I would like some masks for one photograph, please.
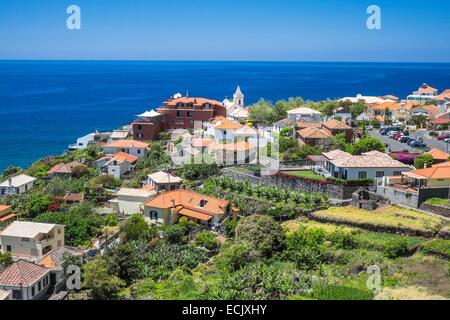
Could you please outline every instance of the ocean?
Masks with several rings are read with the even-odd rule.
[[[43,156],[62,154],[76,138],[96,130],[112,130],[131,122],[137,114],[159,106],[165,99],[177,92],[220,100],[231,97],[238,84],[242,88],[247,106],[262,97],[272,101],[297,96],[313,100],[351,96],[360,93],[366,95],[380,95],[391,94],[403,98],[425,82],[441,90],[450,87],[450,64],[367,63],[271,62],[180,62],[126,61],[0,61],[0,135],[1,139],[0,172],[9,165],[26,167]]]

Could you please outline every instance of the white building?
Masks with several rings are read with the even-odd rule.
[[[34,261],[64,245],[64,225],[62,225],[19,221],[14,221],[0,233],[0,252],[10,252],[13,257],[17,259],[22,259]]]
[[[0,273],[0,289],[4,291],[11,292],[10,296],[11,300],[39,300],[45,296],[50,286],[50,274],[51,270],[43,266],[39,265],[23,260],[19,260],[8,267]]]
[[[360,101],[364,102],[366,104],[379,104],[387,102],[395,102],[397,101],[388,98],[375,96],[365,96],[361,94],[358,94],[354,97],[345,97],[340,99],[339,101],[345,102],[344,101],[352,103],[356,103]]]
[[[36,178],[23,174],[21,174],[10,178],[0,183],[0,196],[20,194],[24,193],[33,188]]]
[[[111,133],[107,132],[103,133],[97,131],[92,133],[91,133],[77,139],[77,140],[76,144],[69,145],[69,150],[81,150],[87,148],[87,147],[95,145],[101,141],[105,141],[110,137]]]
[[[181,178],[177,177],[165,172],[160,171],[152,174],[149,174],[148,177],[147,184],[153,188],[158,192],[164,191],[168,191],[172,190],[179,189],[183,181]]]
[[[412,170],[409,166],[391,158],[389,155],[378,151],[373,151],[354,156],[340,150],[335,150],[324,154],[327,159],[325,163],[325,167],[332,177],[346,180],[357,179],[371,179],[380,178],[386,176],[399,176],[403,172]]]
[[[109,206],[113,211],[115,213],[120,213],[128,215],[143,213],[143,204],[157,194],[156,190],[144,188],[140,189],[126,188],[121,188],[117,193],[115,198],[109,201]]]
[[[438,95],[438,90],[424,83],[418,90],[413,92],[412,94],[407,97],[407,101],[420,102],[424,102],[434,100]]]
[[[129,131],[125,130],[114,130],[109,138],[109,142],[116,141],[120,140],[127,139],[130,133]]]
[[[105,154],[114,154],[122,152],[142,158],[146,156],[148,147],[148,144],[144,142],[133,140],[128,140],[122,139],[124,140],[119,140],[111,142],[103,146],[103,150]]]
[[[224,99],[223,103],[226,108],[227,112],[227,117],[233,120],[241,122],[245,122],[249,117],[249,112],[245,109],[244,100],[244,95],[241,90],[239,86],[238,86],[235,93],[233,95],[233,100],[231,101],[228,99]]]
[[[124,152],[120,152],[113,155],[107,155],[101,158],[96,161],[96,167],[104,171],[108,174],[118,179],[122,178],[124,175],[134,170],[135,165],[139,159],[139,157]]]
[[[320,121],[321,119],[321,114],[319,111],[311,109],[312,108],[302,107],[287,111],[289,119],[293,121],[298,121],[302,120],[307,121]]]

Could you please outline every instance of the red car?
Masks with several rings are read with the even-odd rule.
[[[403,133],[399,133],[395,135],[394,136],[393,138],[396,140],[399,140],[404,134]]]
[[[441,135],[437,136],[437,140],[438,140],[442,141],[450,137],[450,135],[446,134],[445,135]]]

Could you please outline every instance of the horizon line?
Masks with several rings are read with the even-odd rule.
[[[92,59],[88,58],[84,59],[80,59],[0,59],[0,62],[76,62],[231,62],[244,62],[283,63],[363,63],[396,64],[450,64],[450,61],[434,61],[430,62],[420,61],[378,61],[338,60],[262,60],[232,59],[160,59]]]

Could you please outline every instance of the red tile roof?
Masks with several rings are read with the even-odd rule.
[[[24,260],[19,260],[8,267],[0,273],[0,285],[7,286],[22,286],[29,287],[48,273],[50,272],[50,269]]]
[[[164,105],[171,106],[175,106],[179,103],[187,104],[191,103],[195,106],[202,106],[205,104],[207,104],[223,106],[223,103],[216,100],[204,98],[194,97],[180,97],[182,98],[173,99],[165,101]]]
[[[134,140],[130,140],[122,139],[124,140],[120,140],[114,141],[103,146],[105,148],[148,148],[148,144],[144,142]]]

